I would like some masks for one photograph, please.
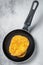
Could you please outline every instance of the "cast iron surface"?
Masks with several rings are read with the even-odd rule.
[[[9,33],[5,38],[3,42],[3,50],[6,56],[10,59],[17,62],[23,61],[29,58],[32,54],[34,50],[35,46],[33,37],[27,32],[23,30],[19,29],[17,30],[15,30]],[[9,47],[12,37],[16,35],[20,35],[24,36],[28,38],[30,42],[30,46],[28,47],[26,55],[22,58],[19,58],[12,56],[11,55],[8,50],[9,50]]]

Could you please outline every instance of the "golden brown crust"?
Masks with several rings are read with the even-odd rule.
[[[11,42],[9,48],[9,52],[12,56],[16,56],[21,57],[25,56],[25,52],[26,52],[29,45],[29,40],[24,36],[19,35],[15,35],[11,40]],[[23,54],[23,55],[22,56],[22,54]]]

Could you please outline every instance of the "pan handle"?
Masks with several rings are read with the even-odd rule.
[[[37,1],[33,1],[29,14],[24,24],[24,25],[23,29],[28,31],[28,28],[31,24],[34,14],[39,4],[40,3],[36,0]]]

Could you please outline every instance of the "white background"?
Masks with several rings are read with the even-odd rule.
[[[39,5],[37,9],[33,18],[31,26],[29,27],[30,31],[30,33],[34,38],[36,43],[34,44],[36,45],[35,50],[32,56],[31,57],[31,58],[24,62],[18,63],[12,61],[7,58],[4,54],[2,49],[3,41],[4,37],[11,31],[19,28],[20,29],[22,29],[23,26],[27,16],[30,10],[32,2],[34,1],[32,0],[0,0],[0,65],[43,65],[43,0],[37,0],[39,1]],[[10,2],[10,3],[9,4],[9,2]]]

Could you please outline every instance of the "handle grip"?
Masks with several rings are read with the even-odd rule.
[[[23,29],[28,30],[28,28],[31,24],[34,14],[39,4],[39,2],[37,1],[33,1],[29,14],[24,24],[24,25]]]

